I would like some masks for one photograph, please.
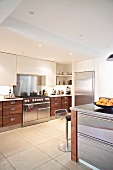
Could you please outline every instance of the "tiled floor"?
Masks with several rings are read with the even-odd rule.
[[[0,170],[88,170],[90,169],[80,163],[75,163],[71,160],[71,156],[69,152],[67,153],[61,152],[58,148],[58,144],[63,141],[65,141],[65,120],[63,119],[55,119],[57,120],[52,120],[48,122],[35,125],[17,129],[11,131],[0,133]],[[71,131],[71,127],[69,123],[69,132]]]

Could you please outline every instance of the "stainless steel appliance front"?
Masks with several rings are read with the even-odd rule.
[[[36,97],[34,98],[28,98],[24,99],[23,108],[23,126],[31,125],[34,124],[50,120],[50,98],[48,97],[39,97],[41,98]]]
[[[94,102],[94,90],[95,72],[93,71],[87,71],[83,72],[75,72],[74,78],[74,82],[75,98],[75,106],[80,105],[92,103]]]
[[[113,118],[108,117],[107,114],[105,115],[104,116],[97,113],[93,113],[79,112],[78,115],[78,154],[79,158],[88,163],[100,169],[105,170],[113,170],[113,164],[112,166],[113,156]]]

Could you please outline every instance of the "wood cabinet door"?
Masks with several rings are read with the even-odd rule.
[[[2,117],[2,102],[0,102],[0,117]]]
[[[3,127],[9,126],[17,124],[22,123],[22,114],[15,114],[13,115],[3,116]]]
[[[11,106],[3,106],[3,116],[8,115],[17,114],[19,114],[17,113],[22,114],[22,105],[13,105]]]
[[[0,117],[0,127],[2,127],[2,117]]]
[[[14,100],[10,101],[5,101],[3,102],[3,106],[9,106],[16,105],[20,105],[21,104],[22,106],[22,100]]]

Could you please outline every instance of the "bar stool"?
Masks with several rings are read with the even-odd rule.
[[[67,110],[65,109],[57,109],[59,110],[55,110],[54,112],[56,116],[61,116],[59,117],[65,118],[66,122],[66,143],[64,143],[64,142],[59,144],[58,149],[64,152],[71,152],[71,145],[72,144],[68,143],[68,121],[71,121],[71,115],[69,115]]]

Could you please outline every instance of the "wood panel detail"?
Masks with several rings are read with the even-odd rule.
[[[78,161],[78,136],[77,131],[78,133],[77,122],[77,112],[72,110],[71,113],[71,161],[72,159],[75,163],[76,162]]]

